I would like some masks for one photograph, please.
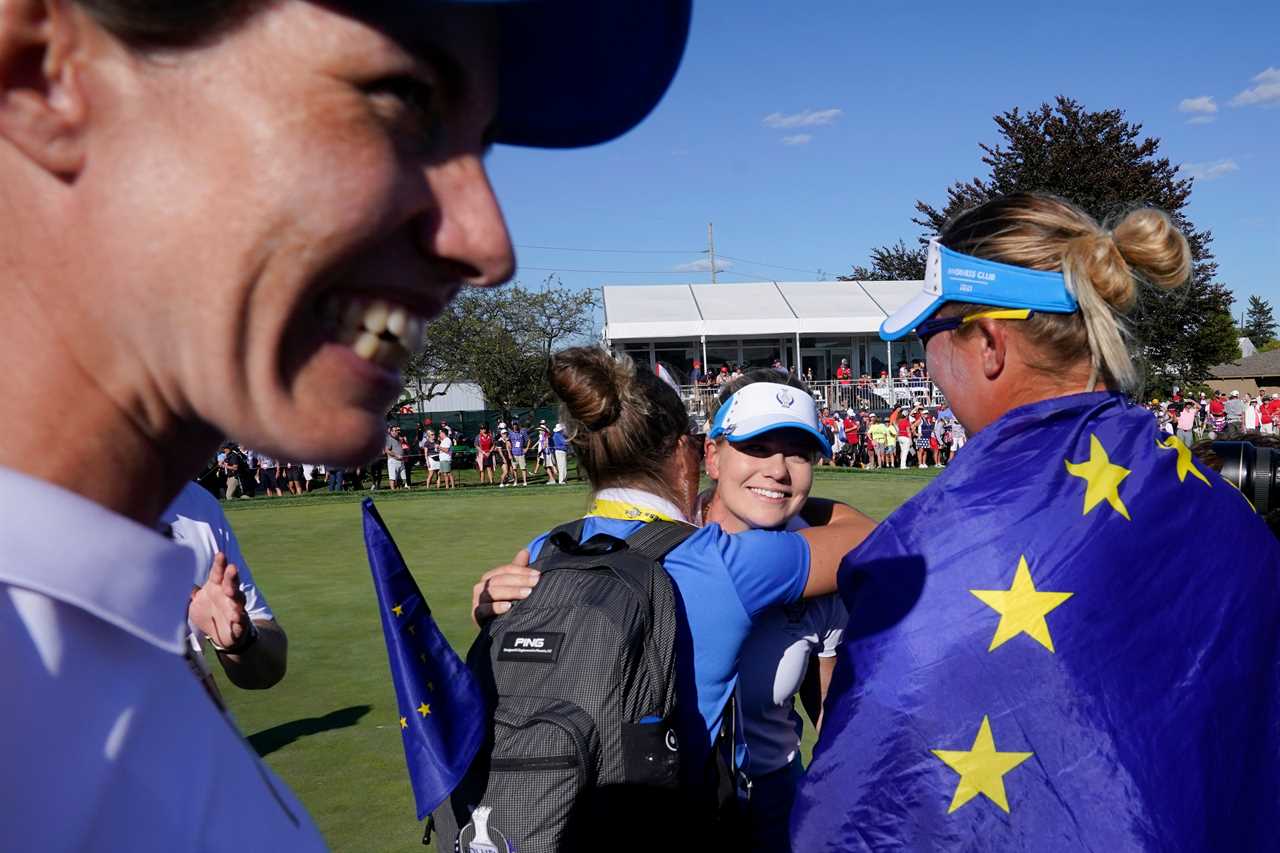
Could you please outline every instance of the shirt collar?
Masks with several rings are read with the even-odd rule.
[[[593,497],[598,500],[613,501],[630,504],[645,509],[650,509],[677,520],[690,523],[684,512],[670,500],[644,490],[629,488],[612,487],[598,490]]]
[[[176,654],[184,653],[187,629],[187,608],[195,575],[194,553],[157,533],[76,494],[0,466],[0,577],[0,582],[29,589],[85,611],[150,644]]]

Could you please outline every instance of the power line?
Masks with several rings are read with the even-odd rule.
[[[528,271],[551,272],[623,275],[670,275],[687,277],[707,273],[708,270],[635,270],[560,268],[549,268],[520,265],[517,269]],[[734,270],[721,267],[716,270],[719,275],[730,275],[753,281],[764,282],[772,281],[776,278],[765,273]]]
[[[683,250],[621,249],[589,248],[553,246],[526,244],[515,244],[517,248],[575,252],[596,253],[627,254],[706,254],[706,250]]]
[[[804,269],[761,262],[751,260],[719,253],[719,257],[744,263],[748,263],[753,265],[805,273],[812,275],[816,275],[819,271],[811,269]]]
[[[532,244],[516,244],[516,248],[552,251],[617,254],[643,254],[710,255],[710,249],[665,250],[573,247]],[[628,270],[549,268],[520,265],[522,269],[533,271],[631,275],[685,275],[712,272],[708,270]],[[716,252],[717,258],[750,264],[755,267],[764,267],[802,273],[815,277],[819,275],[819,270],[799,268],[756,261]],[[744,278],[766,281],[773,280],[776,276],[754,272],[743,273],[716,266],[715,274],[729,274]]]
[[[518,269],[532,271],[580,273],[609,274],[663,275],[672,275],[687,276],[705,273],[705,270],[666,270],[662,271],[646,270],[621,270],[599,269],[555,268],[548,268],[519,265]],[[720,272],[726,272],[723,268]]]

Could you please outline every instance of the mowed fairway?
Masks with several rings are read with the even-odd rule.
[[[290,637],[289,670],[284,682],[269,691],[249,692],[221,683],[239,726],[266,760],[300,796],[335,851],[387,851],[422,849],[401,746],[397,711],[373,589],[363,547],[360,506],[364,494],[246,501],[225,505],[255,577]],[[585,512],[588,496],[585,485],[549,487],[542,484],[513,489],[471,488],[450,492],[371,492],[446,636],[462,655],[475,633],[469,617],[470,589],[482,571],[508,560],[536,534]],[[935,472],[818,472],[816,495],[846,500],[879,520],[924,486]]]

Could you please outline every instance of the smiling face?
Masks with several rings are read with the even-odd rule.
[[[398,43],[370,26],[308,2],[274,2],[216,43],[151,61],[109,44],[84,73],[89,105],[109,128],[90,143],[74,228],[87,239],[82,279],[95,285],[72,297],[67,316],[89,316],[112,304],[127,309],[79,328],[102,328],[112,339],[106,372],[153,390],[178,422],[210,426],[272,454],[354,465],[378,451],[386,408],[401,390],[400,367],[421,343],[425,322],[440,312],[461,285],[498,285],[512,274],[512,247],[482,161],[496,106],[496,35],[485,11],[428,7],[416,12],[418,32]]]
[[[706,467],[708,475],[716,481],[716,498],[734,519],[749,528],[779,528],[797,515],[807,499],[812,486],[816,441],[802,430],[784,428],[767,432],[744,441],[730,442],[723,438],[706,442]]]

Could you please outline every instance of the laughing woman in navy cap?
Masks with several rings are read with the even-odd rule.
[[[232,0],[10,0],[0,5],[0,272],[7,308],[0,322],[0,394],[9,415],[0,439],[0,637],[7,651],[5,678],[22,695],[0,710],[0,757],[23,774],[0,801],[0,840],[27,850],[316,850],[324,845],[305,811],[248,749],[201,689],[183,659],[187,604],[196,570],[187,551],[153,531],[160,512],[228,434],[277,457],[355,465],[377,453],[383,414],[401,390],[401,370],[433,318],[462,286],[497,286],[513,272],[513,249],[485,170],[483,155],[493,141],[555,147],[593,144],[624,133],[652,108],[672,78],[688,30],[688,0],[534,3],[368,3]],[[88,441],[49,445],[47,427],[61,419],[71,399]],[[112,476],[85,477],[105,448],[111,448]]]

